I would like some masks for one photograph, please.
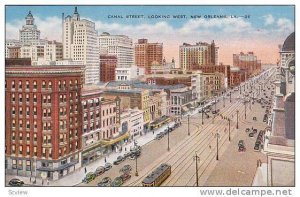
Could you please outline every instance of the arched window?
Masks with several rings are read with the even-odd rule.
[[[33,81],[33,89],[36,90],[37,88],[37,82],[35,81]]]
[[[42,81],[42,88],[45,89],[46,87],[46,82],[44,81]]]
[[[52,89],[52,82],[50,80],[48,84],[48,89]]]

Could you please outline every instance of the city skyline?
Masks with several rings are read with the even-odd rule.
[[[85,6],[78,6],[78,11],[82,17],[94,21],[99,36],[103,32],[108,32],[111,34],[120,34],[130,36],[135,44],[139,38],[145,38],[152,42],[162,42],[164,45],[164,57],[169,61],[174,57],[178,66],[179,62],[179,46],[185,42],[192,44],[200,41],[210,43],[213,39],[220,50],[219,62],[232,65],[232,54],[236,53],[252,51],[262,60],[262,63],[276,63],[278,56],[278,45],[283,42],[285,37],[294,31],[294,6],[236,6],[232,7],[226,6],[183,6],[178,11],[178,6],[168,6],[168,9],[164,9],[164,6],[99,6],[95,7]],[[17,39],[19,30],[24,24],[24,18],[30,9],[36,20],[37,27],[41,30],[41,38],[45,38],[53,40],[61,41],[61,15],[63,12],[67,15],[73,12],[75,6],[25,6],[21,7],[15,6],[6,6],[6,39]],[[143,14],[144,18],[134,19],[126,19],[127,14],[134,15],[139,15]],[[212,15],[225,16],[228,18],[222,18],[208,19],[203,17]],[[186,18],[177,19],[173,19],[174,12],[186,16]],[[158,15],[166,18],[160,19],[149,19],[148,16]],[[232,14],[237,16],[246,15],[251,18],[230,18]],[[200,19],[190,19],[192,15],[202,16]],[[123,18],[108,18],[113,15],[123,16]],[[138,31],[131,31],[135,29]]]

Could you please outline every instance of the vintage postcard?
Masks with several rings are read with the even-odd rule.
[[[239,190],[224,190],[223,195],[247,195],[241,191],[245,187],[295,187],[295,5],[5,5],[5,186],[48,187],[67,186],[86,187],[201,187],[201,196],[216,195],[204,187],[243,187]],[[282,188],[275,195],[289,195],[290,190]],[[261,190],[260,197],[266,192]]]

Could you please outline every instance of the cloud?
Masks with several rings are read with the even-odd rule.
[[[269,25],[273,24],[275,21],[274,17],[270,14],[264,16],[263,17],[265,21],[264,25],[266,26]]]
[[[289,34],[294,31],[294,25],[292,21],[286,18],[279,18],[277,21],[276,26],[277,24],[277,32],[282,33],[287,33]]]
[[[37,27],[41,32],[41,38],[46,38],[50,40],[53,40],[62,41],[62,24],[61,19],[55,16],[51,17],[48,17],[44,19],[37,17],[35,17],[35,23]],[[6,39],[18,39],[19,37],[19,30],[22,29],[22,26],[25,25],[25,20],[14,20],[14,21],[7,23],[6,24]]]

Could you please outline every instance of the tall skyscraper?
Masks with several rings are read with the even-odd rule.
[[[24,25],[23,26],[21,30],[19,30],[19,39],[21,44],[34,44],[38,42],[39,42],[40,38],[40,30],[38,30],[36,25],[34,23],[34,18],[30,10],[28,14],[25,18],[26,20],[26,24]]]
[[[74,11],[73,16],[68,15],[68,16],[64,18],[63,27],[63,59],[70,59],[74,61],[83,61],[85,66],[85,84],[94,83],[99,83],[99,48],[97,42],[97,33],[95,29],[95,23],[91,21],[85,19],[81,19],[76,6]]]
[[[183,70],[191,70],[193,66],[206,65],[217,65],[218,61],[218,47],[216,47],[214,42],[213,40],[211,44],[209,44],[205,42],[199,42],[194,45],[193,45],[187,43],[183,43],[179,48],[180,66]]]
[[[163,61],[163,43],[148,43],[148,40],[146,39],[140,39],[139,38],[138,43],[135,44],[135,62],[138,67],[146,68],[145,69],[145,74],[147,74],[151,73],[151,67],[154,66],[161,65],[162,67]]]
[[[134,52],[132,39],[127,36],[123,35],[111,35],[107,32],[103,32],[102,34],[98,36],[98,43],[101,55],[115,55],[117,58],[117,67],[121,68],[130,67],[135,64],[134,63]]]

